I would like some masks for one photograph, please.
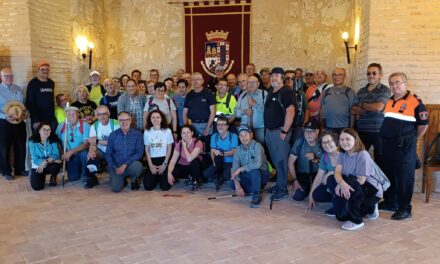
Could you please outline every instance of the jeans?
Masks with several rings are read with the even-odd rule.
[[[87,161],[87,155],[88,151],[84,149],[84,151],[72,155],[67,163],[67,167],[68,177],[69,181],[74,181],[78,180],[82,177],[81,176],[85,179],[85,174],[86,176],[85,169]]]
[[[120,175],[117,174],[116,171],[110,168],[109,171],[110,176],[111,180],[111,187],[113,192],[120,192],[125,187],[127,183],[126,181],[126,177],[130,177],[131,179],[131,183],[137,183],[140,176],[141,176],[142,172],[142,163],[139,161],[134,161],[126,167],[125,171]]]

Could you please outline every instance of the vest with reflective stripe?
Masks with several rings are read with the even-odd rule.
[[[388,100],[384,110],[384,118],[392,118],[410,122],[416,122],[415,114],[415,110],[418,106],[420,102],[416,97],[411,94],[407,94],[407,95],[400,99],[396,101],[392,98]]]

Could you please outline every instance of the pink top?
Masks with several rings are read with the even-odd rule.
[[[186,166],[190,165],[190,164],[186,158],[184,151],[180,151],[181,144],[182,140],[178,141],[175,146],[175,151],[179,152],[180,154],[180,158],[178,162],[180,164]],[[191,143],[188,147],[188,149],[190,153],[196,148],[203,150],[203,144],[200,140],[193,138],[192,142]],[[198,158],[201,159],[201,158],[200,154]]]

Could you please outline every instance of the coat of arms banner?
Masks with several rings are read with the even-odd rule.
[[[244,67],[249,63],[250,53],[250,30],[251,0],[236,0],[234,1],[211,1],[189,2],[184,2],[185,22],[185,61],[186,71],[193,72],[201,72],[206,80],[211,76],[215,76],[215,69],[219,64],[224,68],[226,74],[230,72],[236,73],[240,73],[244,71]]]

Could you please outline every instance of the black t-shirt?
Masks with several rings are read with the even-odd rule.
[[[105,95],[100,101],[100,105],[105,105],[109,108],[110,114],[110,118],[117,120],[118,116],[117,115],[117,103],[121,93],[117,93],[117,95],[113,96]]]
[[[94,115],[94,111],[97,107],[96,103],[95,103],[92,101],[88,100],[87,103],[84,104],[78,101],[76,101],[71,105],[78,108],[80,112],[80,118],[83,119],[89,116],[93,116]]]
[[[296,109],[296,97],[292,89],[287,87],[283,87],[275,93],[271,92],[267,95],[267,97],[265,104],[264,113],[264,123],[265,127],[270,129],[279,128],[284,125],[285,115],[285,110],[292,104]]]
[[[31,119],[31,123],[42,122],[48,122],[50,123],[56,120],[55,115],[54,92],[55,84],[53,80],[49,79],[45,82],[40,81],[38,78],[33,78],[29,83],[27,87],[26,94],[26,106],[29,111]]]
[[[210,114],[210,110],[209,107],[216,104],[215,98],[213,94],[208,89],[204,89],[198,93],[193,90],[188,93],[185,99],[184,108],[188,108],[188,116],[193,122],[197,123],[201,123],[208,122]]]

